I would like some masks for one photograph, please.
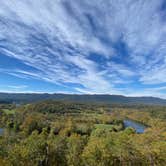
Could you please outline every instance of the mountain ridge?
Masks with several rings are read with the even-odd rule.
[[[8,93],[0,92],[0,102],[7,102],[24,103],[28,103],[46,100],[60,100],[76,102],[91,103],[111,104],[134,104],[161,105],[166,105],[166,99],[159,98],[150,96],[148,97],[144,96],[140,97],[132,97],[120,95],[99,94],[69,94],[55,93],[51,94],[47,93]]]

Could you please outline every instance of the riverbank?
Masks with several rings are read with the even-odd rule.
[[[136,131],[136,133],[140,133],[138,134],[144,133],[144,132],[147,127],[148,126],[146,126],[143,124],[139,122],[129,119],[126,119],[122,122],[124,122],[124,126],[125,128],[130,127],[134,128]]]

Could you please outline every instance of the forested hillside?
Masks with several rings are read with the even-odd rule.
[[[18,107],[14,104],[0,104],[0,164],[4,166],[85,166],[156,166],[165,166],[166,160],[166,107],[162,106],[129,106],[115,105],[111,108],[106,105],[99,105],[57,101],[47,100],[48,101],[39,102],[32,104],[25,104]],[[142,124],[146,127],[143,132],[137,133],[136,128],[130,127],[126,127],[124,120],[131,120]]]
[[[42,94],[38,94],[32,93],[34,94],[28,93],[30,94],[18,93],[0,93],[0,102],[8,102],[13,103],[11,102],[20,103],[29,103],[37,101],[46,100],[51,99],[59,101],[59,100],[64,101],[80,102],[85,103],[105,104],[139,104],[158,105],[166,105],[166,100],[158,98],[152,97],[129,97],[118,95],[85,95],[67,94],[46,94],[48,93]]]

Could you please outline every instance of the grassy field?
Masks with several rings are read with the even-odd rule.
[[[95,127],[97,129],[103,129],[112,130],[113,127],[115,127],[115,125],[105,124],[96,124]]]
[[[14,109],[11,110],[7,109],[3,109],[2,111],[7,114],[9,115],[10,114],[14,114],[16,110]]]

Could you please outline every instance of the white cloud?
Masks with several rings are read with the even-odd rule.
[[[82,1],[64,0],[28,0],[6,0],[0,2],[0,51],[7,56],[17,59],[25,64],[35,69],[33,70],[22,70],[18,68],[13,70],[3,70],[3,72],[23,78],[34,78],[58,84],[64,84],[69,83],[80,84],[83,88],[75,87],[79,92],[102,93],[122,93],[126,90],[116,88],[116,84],[125,84],[134,82],[133,79],[135,76],[139,80],[138,84],[153,84],[166,83],[166,38],[166,23],[163,17],[163,12],[160,7],[165,0],[134,0],[109,0],[104,2],[101,0],[86,0]],[[92,53],[98,53],[104,60],[94,60],[91,56]],[[124,44],[127,50],[128,55],[120,48],[115,46],[120,42]],[[113,58],[117,56],[118,59],[115,63]]]
[[[21,89],[25,89],[29,87],[26,85],[9,85],[8,87],[12,89],[18,90]]]
[[[122,77],[131,77],[136,75],[136,74],[133,70],[126,66],[127,65],[112,62],[109,62],[107,68],[110,68],[111,71],[117,73]]]

